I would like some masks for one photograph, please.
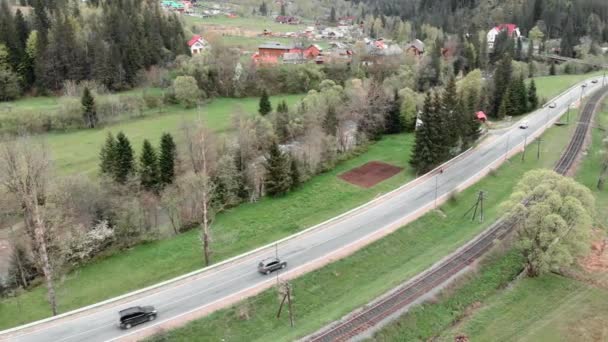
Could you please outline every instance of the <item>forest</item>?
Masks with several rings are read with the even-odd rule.
[[[175,14],[168,14],[161,10],[158,2],[140,0],[88,1],[86,6],[80,6],[78,2],[43,0],[28,1],[32,7],[24,7],[24,13],[19,6],[14,12],[7,0],[0,2],[0,84],[3,89],[0,100],[14,99],[24,92],[46,93],[60,90],[67,80],[75,81],[94,80],[111,90],[122,90],[134,87],[143,76],[144,71],[154,65],[165,64],[173,60],[176,55],[188,53],[182,26]]]

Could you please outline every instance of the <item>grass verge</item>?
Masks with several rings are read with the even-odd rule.
[[[330,322],[339,318],[427,268],[435,262],[464,244],[500,216],[499,205],[511,194],[513,187],[525,172],[532,169],[552,166],[569,140],[574,126],[552,128],[543,136],[544,142],[541,160],[529,156],[523,163],[519,154],[491,175],[458,195],[456,200],[450,201],[441,207],[441,213],[434,211],[348,257],[292,281],[295,299],[296,328],[290,329],[287,314],[279,320],[273,319],[279,304],[276,289],[271,289],[231,307],[190,323],[183,327],[152,338],[153,341],[175,341],[222,339],[226,341],[290,341],[310,333]],[[486,221],[483,225],[462,216],[475,200],[479,189],[484,189],[489,195],[486,201]]]
[[[212,228],[214,262],[219,261],[297,232],[351,209],[395,188],[414,177],[407,164],[413,143],[413,135],[405,134],[385,137],[360,155],[340,164],[332,171],[316,176],[286,196],[274,199],[265,198],[255,203],[245,204],[218,215]],[[64,312],[156,283],[203,267],[198,230],[193,230],[173,238],[141,245],[78,269],[64,277],[57,287],[60,312]],[[18,297],[0,301],[0,329],[36,320],[50,315],[45,298],[45,288],[41,286]],[[401,173],[368,189],[363,189],[342,181],[336,175],[373,160],[382,161],[406,168]]]
[[[537,94],[540,100],[541,99],[549,100],[563,92],[575,84],[588,78],[595,76],[602,75],[604,72],[599,71],[586,74],[569,75],[547,76],[536,77],[534,78],[537,89]]]

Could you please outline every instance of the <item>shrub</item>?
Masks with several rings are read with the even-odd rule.
[[[115,238],[114,230],[108,226],[108,222],[104,220],[99,223],[89,231],[76,237],[68,243],[68,249],[65,255],[66,259],[74,265],[79,265],[91,259],[112,245]]]

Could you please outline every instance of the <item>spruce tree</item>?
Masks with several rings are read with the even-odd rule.
[[[423,173],[431,169],[436,163],[437,159],[433,152],[434,146],[433,137],[435,133],[433,128],[434,120],[432,112],[434,110],[432,107],[432,97],[431,93],[427,93],[424,103],[423,109],[420,115],[420,119],[423,123],[418,126],[415,132],[415,143],[413,152],[410,160],[410,164],[415,169],[418,174]]]
[[[272,106],[267,93],[265,89],[264,89],[261,96],[259,104],[259,113],[263,116],[267,115],[268,113],[272,112]]]
[[[439,85],[441,78],[441,68],[442,64],[441,62],[442,54],[443,42],[438,36],[437,38],[431,54],[431,61],[430,66],[432,69],[431,85],[434,86]]]
[[[331,7],[329,20],[331,23],[335,23],[336,21],[336,11],[335,7]]]
[[[259,8],[259,11],[262,16],[267,16],[268,12],[267,6],[265,2],[262,2],[262,3]]]
[[[82,114],[85,122],[88,128],[94,128],[97,123],[97,115],[95,103],[94,98],[91,93],[88,87],[85,87],[81,100],[82,110]]]
[[[528,112],[528,99],[527,92],[525,84],[523,77],[519,77],[515,83],[515,96],[517,100],[516,105],[516,115],[524,114]]]
[[[143,188],[149,191],[157,191],[159,183],[159,170],[158,159],[157,154],[154,148],[146,138],[143,143],[142,152],[140,158],[140,164],[139,171],[140,181]]]
[[[113,135],[109,132],[108,132],[105,143],[100,152],[100,172],[105,175],[114,175],[116,163],[116,159],[117,151],[116,153],[117,142]]]
[[[286,16],[286,10],[285,3],[281,3],[280,11],[280,15],[282,16]]]
[[[399,97],[397,89],[395,90],[392,102],[387,113],[386,128],[386,132],[389,134],[394,134],[399,133],[403,131],[405,127],[403,121],[400,111],[401,106]]]
[[[511,58],[509,54],[505,54],[499,63],[495,71],[494,76],[494,95],[491,114],[496,117],[500,118],[499,109],[502,104],[503,99],[509,86],[511,82],[512,66],[512,62]]]
[[[292,190],[298,187],[301,181],[300,173],[298,168],[297,161],[293,156],[289,159],[291,160],[290,166],[291,190]]]
[[[550,66],[550,70],[549,72],[551,76],[556,75],[556,72],[555,61],[552,61]]]
[[[451,77],[446,86],[441,103],[441,109],[439,115],[441,115],[444,126],[442,130],[446,137],[446,144],[449,149],[456,146],[461,135],[462,131],[460,130],[461,126],[459,120],[457,111],[458,103],[457,91],[455,78]]]
[[[114,180],[119,183],[124,184],[127,180],[130,175],[134,173],[134,153],[129,140],[123,132],[119,132],[117,135],[116,150],[116,155],[114,173]]]
[[[534,79],[532,79],[529,86],[527,93],[528,97],[528,108],[531,112],[532,111],[538,108],[539,100],[537,95],[537,91]]]
[[[175,176],[175,166],[177,154],[176,146],[172,137],[170,133],[164,133],[161,138],[160,148],[159,165],[159,180],[161,187],[174,182]]]
[[[271,196],[281,196],[288,192],[291,187],[292,181],[290,173],[290,169],[289,158],[280,150],[278,145],[275,140],[270,147],[269,153],[265,165],[266,170],[265,185],[266,192]]]

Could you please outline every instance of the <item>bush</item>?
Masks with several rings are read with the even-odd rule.
[[[66,259],[75,266],[83,264],[111,246],[115,239],[114,229],[110,228],[107,221],[102,221],[89,231],[75,238],[68,243],[68,249],[65,255]]]
[[[201,93],[194,78],[190,76],[178,76],[174,81],[173,86],[177,100],[181,103],[187,108],[193,108],[196,104],[199,99],[200,99]]]

